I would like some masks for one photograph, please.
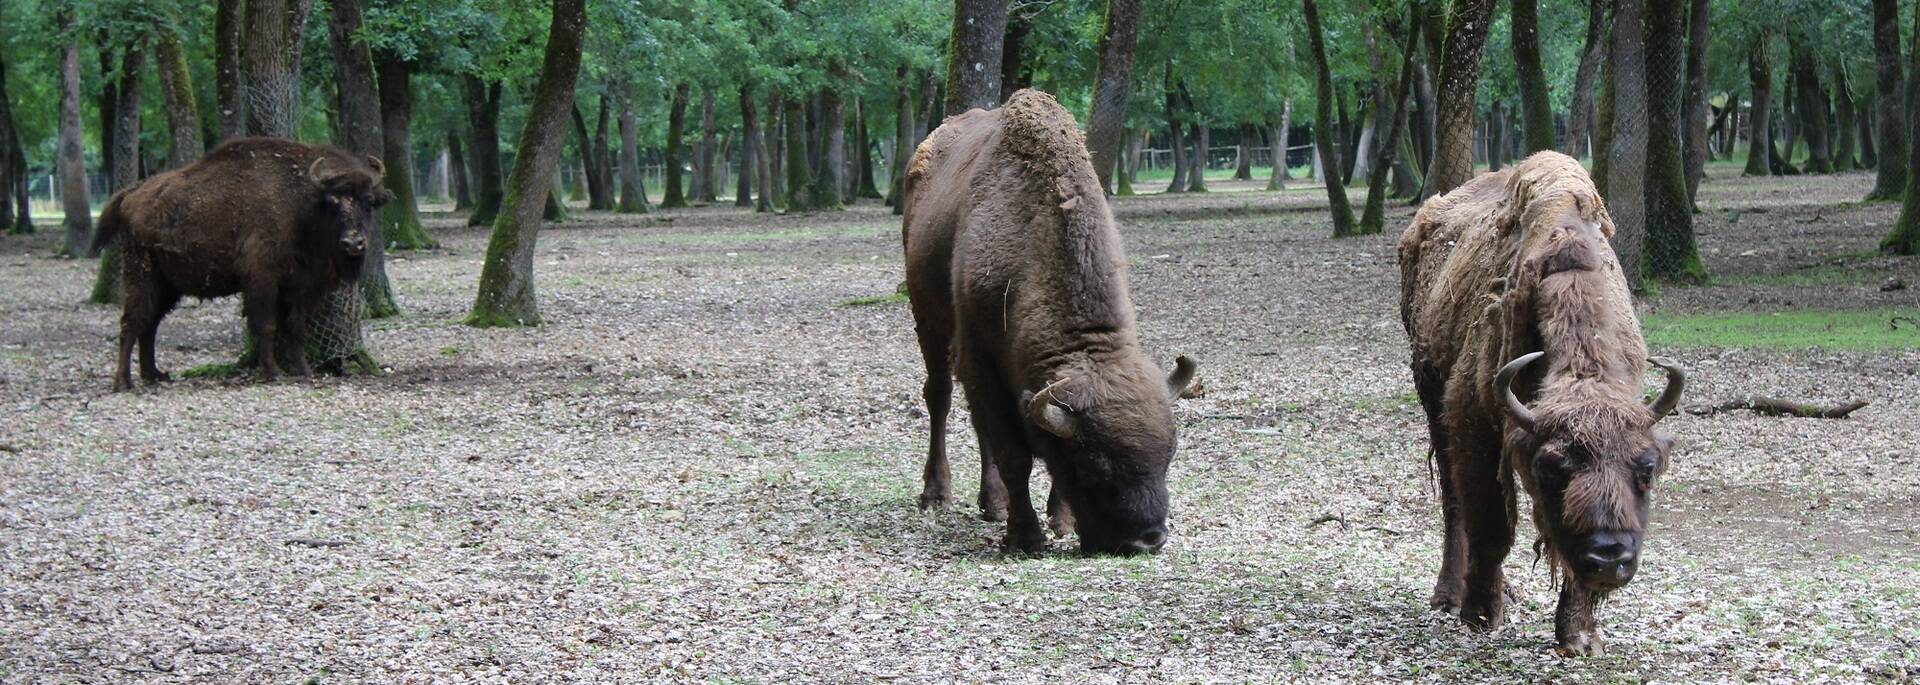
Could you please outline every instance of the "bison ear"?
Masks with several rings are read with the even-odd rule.
[[[1061,382],[1056,382],[1037,394],[1030,391],[1023,392],[1022,400],[1028,420],[1037,427],[1061,439],[1074,439],[1077,434],[1077,419],[1065,408],[1054,402],[1052,398],[1052,390],[1059,386]]]
[[[1192,381],[1197,367],[1197,362],[1188,356],[1182,355],[1175,360],[1175,370],[1167,377],[1167,386],[1168,396],[1170,401],[1179,399]]]
[[[376,185],[383,181],[386,169],[383,161],[379,156],[369,155],[366,158],[368,164],[374,173]]]

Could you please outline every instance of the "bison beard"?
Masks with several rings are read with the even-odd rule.
[[[1618,260],[1609,244],[1614,225],[1583,167],[1563,154],[1542,151],[1505,172],[1487,174],[1425,204],[1400,240],[1403,321],[1411,341],[1413,375],[1427,418],[1439,478],[1445,534],[1441,568],[1431,602],[1433,608],[1457,613],[1471,628],[1491,629],[1503,622],[1505,597],[1501,566],[1512,545],[1516,515],[1514,480],[1528,492],[1539,542],[1562,586],[1555,627],[1559,647],[1570,654],[1597,655],[1604,651],[1593,609],[1599,599],[1629,582],[1638,566],[1653,480],[1664,470],[1673,441],[1652,428],[1678,404],[1685,373],[1670,361],[1650,360],[1667,371],[1668,387],[1651,405],[1641,404],[1640,380],[1650,362]]]
[[[1121,241],[1073,118],[1046,93],[1022,89],[999,110],[974,110],[949,119],[918,148],[906,176],[903,231],[908,289],[928,378],[923,388],[931,419],[931,438],[923,477],[922,508],[944,506],[950,495],[945,429],[954,376],[962,380],[983,454],[980,503],[988,518],[1008,517],[1007,549],[1037,551],[1048,540],[1029,501],[1028,481],[1035,456],[1043,461],[1056,484],[1048,505],[1056,533],[1075,528],[1086,552],[1120,553],[1157,552],[1167,539],[1166,473],[1176,445],[1170,403],[1191,378],[1195,364],[1184,357],[1167,378],[1138,349]]]
[[[244,138],[227,142],[193,165],[159,175],[112,198],[102,212],[97,242],[118,240],[125,250],[122,278],[124,297],[115,390],[132,388],[129,365],[133,345],[139,343],[141,380],[152,384],[167,378],[154,364],[155,335],[159,323],[183,296],[209,298],[241,293],[249,331],[258,339],[258,360],[265,378],[279,376],[281,358],[294,362],[296,374],[310,374],[303,353],[306,315],[325,295],[357,279],[368,239],[377,225],[379,207],[392,197],[381,185],[385,170],[379,158],[359,158],[339,149],[268,138]]]

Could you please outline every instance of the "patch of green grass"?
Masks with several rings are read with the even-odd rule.
[[[904,304],[910,302],[907,293],[897,292],[895,293],[860,297],[844,301],[836,305],[838,308],[894,304]]]
[[[1920,309],[1884,309],[1880,310],[1832,310],[1695,314],[1690,315],[1648,314],[1642,321],[1646,340],[1652,346],[1851,350],[1861,351],[1920,348]]]
[[[200,365],[187,369],[179,374],[181,378],[187,379],[208,378],[230,378],[240,375],[242,371],[237,364],[230,362],[220,362]]]
[[[458,346],[445,346],[440,351],[441,356],[452,357],[460,355],[462,351]]]

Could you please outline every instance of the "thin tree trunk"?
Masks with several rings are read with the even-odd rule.
[[[1877,169],[1879,164],[1879,157],[1874,138],[1876,127],[1874,108],[1856,101],[1856,120],[1857,126],[1856,137],[1859,147],[1859,167],[1863,169]]]
[[[1749,153],[1744,172],[1745,176],[1768,176],[1771,170],[1771,132],[1769,128],[1771,109],[1771,64],[1769,46],[1769,35],[1762,30],[1752,41],[1748,53],[1751,99],[1749,145]]]
[[[774,135],[773,131],[776,127],[776,119],[769,118],[749,143],[755,148],[758,195],[756,205],[756,212],[770,213],[776,211],[775,198],[779,197],[779,187],[776,180],[778,176],[773,170],[777,159],[769,145],[769,141]],[[746,106],[758,106],[749,101]]]
[[[78,41],[72,38],[72,18],[70,10],[61,10],[56,15],[57,34],[70,37],[60,45],[61,97],[58,109],[58,173],[62,190],[62,205],[64,213],[65,240],[62,255],[81,258],[89,253],[92,239],[91,206],[84,164],[80,107],[81,84]]]
[[[168,168],[179,168],[199,159],[204,151],[201,135],[201,125],[184,51],[178,34],[170,27],[157,27],[156,46],[157,67],[169,132]]]
[[[15,160],[14,153],[17,143],[18,134],[10,103],[10,92],[6,80],[6,67],[4,56],[0,56],[0,231],[10,234],[29,234],[34,232],[31,222],[17,223],[14,209],[15,191],[18,176],[25,174],[25,170]]]
[[[449,175],[455,203],[455,211],[470,210],[473,206],[470,176],[461,138],[457,132],[450,130],[447,133],[447,144],[449,156]]]
[[[1124,142],[1120,157],[1115,162],[1116,167],[1114,174],[1115,195],[1124,196],[1134,196],[1133,179],[1137,172],[1142,148],[1144,144],[1145,129],[1143,128],[1138,136],[1129,130],[1123,132]]]
[[[945,106],[947,113],[958,114],[973,109],[990,109],[996,106],[1000,90],[999,80],[1008,14],[1007,0],[956,0],[949,46],[950,51],[945,80],[948,90]]]
[[[697,201],[709,203],[717,202],[718,187],[721,183],[716,168],[716,155],[718,151],[715,134],[715,100],[713,87],[703,87],[701,94],[701,140],[699,152],[698,190],[694,193]]]
[[[1303,10],[1316,79],[1317,105],[1314,129],[1315,143],[1325,167],[1323,182],[1329,199],[1335,238],[1357,235],[1357,226],[1342,183],[1339,179],[1340,160],[1329,130],[1333,120],[1332,103],[1334,91],[1324,45],[1322,27],[1315,0],[1303,0]]]
[[[1421,18],[1420,13],[1416,10],[1409,13],[1412,30],[1408,34],[1408,42],[1404,49],[1399,78],[1393,90],[1387,95],[1391,104],[1390,113],[1384,101],[1379,107],[1381,112],[1388,112],[1388,127],[1377,152],[1378,156],[1368,178],[1368,194],[1357,232],[1363,234],[1382,232],[1384,225],[1384,208],[1388,175],[1393,167],[1398,146],[1394,144],[1403,135],[1402,124],[1406,117],[1406,102],[1414,81],[1414,59]]]
[[[247,134],[246,102],[241,59],[241,41],[244,23],[243,8],[246,0],[216,0],[215,38],[216,109],[220,138],[229,138]]]
[[[1182,128],[1178,113],[1178,95],[1171,74],[1171,62],[1168,63],[1165,90],[1165,111],[1170,133],[1169,137],[1173,169],[1172,180],[1165,192],[1170,193],[1186,192],[1188,165]]]
[[[1901,62],[1902,54],[1897,0],[1873,0],[1873,37],[1875,52],[1876,80],[1874,117],[1878,135],[1875,185],[1867,196],[1868,200],[1897,200],[1904,191],[1908,172],[1905,121],[1908,110],[1904,98],[1905,79]]]
[[[1423,193],[1430,197],[1448,192],[1469,180],[1473,175],[1472,154],[1474,101],[1493,0],[1453,0],[1447,28],[1438,87],[1435,154]]]
[[[1489,113],[1486,119],[1486,157],[1490,171],[1497,172],[1502,168],[1503,164],[1504,121],[1502,108],[1503,104],[1500,100],[1496,99],[1490,105]]]
[[[1292,105],[1291,99],[1285,99],[1283,103],[1283,109],[1279,120],[1268,137],[1272,150],[1273,168],[1266,190],[1285,190],[1285,182],[1288,177],[1288,162],[1287,158],[1291,123]]]
[[[592,196],[590,187],[589,210],[610,211],[615,209],[616,202],[614,198],[615,182],[615,173],[611,148],[613,100],[610,94],[603,94],[600,99],[600,105],[593,139],[592,154],[588,169],[598,181],[601,192],[597,198]]]
[[[466,323],[479,327],[536,325],[540,324],[534,289],[534,257],[542,210],[564,145],[564,129],[568,111],[572,108],[586,29],[586,0],[554,0],[550,32],[545,51],[541,76],[521,136],[509,187],[509,194],[491,236],[472,313]]]
[[[1416,71],[1415,102],[1418,112],[1417,117],[1413,119],[1413,133],[1416,165],[1421,171],[1424,180],[1426,170],[1430,169],[1437,139],[1437,97],[1432,81],[1429,65],[1424,55],[1417,58]],[[1440,23],[1429,15],[1426,20],[1429,24]],[[1429,33],[1422,41],[1429,40],[1433,34]]]
[[[469,149],[472,162],[475,202],[475,208],[468,221],[468,226],[491,225],[496,217],[504,198],[501,170],[498,124],[502,85],[500,81],[484,82],[474,75],[464,76],[463,83],[468,116],[470,142]]]
[[[1096,175],[1102,188],[1110,193],[1114,190],[1113,177],[1126,131],[1126,111],[1131,88],[1131,74],[1139,24],[1140,0],[1109,0],[1104,27],[1096,48],[1098,63],[1087,140]]]
[[[1592,148],[1589,141],[1594,117],[1594,91],[1601,58],[1603,53],[1607,27],[1606,16],[1610,0],[1590,0],[1586,38],[1576,73],[1569,114],[1568,138],[1564,150],[1569,155],[1578,158],[1589,152]]]
[[[1800,119],[1798,128],[1803,131],[1809,147],[1809,156],[1805,170],[1811,173],[1830,173],[1834,171],[1830,147],[1827,97],[1820,83],[1812,51],[1798,41],[1790,41],[1790,66],[1797,98],[1796,109]]]
[[[769,149],[768,162],[772,182],[767,186],[773,189],[774,204],[779,208],[784,207],[787,195],[785,161],[787,156],[785,115],[786,105],[784,96],[777,91],[769,94],[767,113],[767,136]]]
[[[618,81],[620,151],[619,156],[621,188],[618,212],[626,214],[646,213],[650,210],[643,179],[638,141],[637,120],[633,98],[633,85],[631,79],[623,78]],[[751,106],[749,101],[742,106]]]
[[[1842,62],[1835,60],[1832,64],[1835,121],[1833,128],[1832,162],[1836,171],[1849,171],[1859,167],[1855,152],[1856,107],[1849,76]]]
[[[1009,13],[1005,30],[1003,32],[1000,66],[1000,82],[997,103],[1004,103],[1019,89],[1025,87],[1030,79],[1030,73],[1023,61],[1023,44],[1032,27],[1030,20],[1023,15],[1016,15]]]
[[[741,169],[737,186],[735,205],[742,207],[753,207],[753,192],[756,178],[759,132],[757,120],[757,110],[753,97],[751,84],[741,84],[738,96],[742,124]]]
[[[1697,194],[1698,187],[1705,173],[1705,164],[1709,155],[1708,121],[1711,115],[1708,94],[1707,53],[1710,22],[1709,0],[1692,0],[1686,21],[1688,35],[1685,54],[1686,70],[1682,125],[1684,131],[1685,151],[1684,162],[1686,193],[1690,206]]]
[[[889,169],[889,189],[887,201],[894,215],[902,215],[904,210],[904,172],[914,153],[914,123],[916,118],[910,73],[908,66],[903,65],[896,68],[896,112],[895,149]]]
[[[685,83],[675,85],[670,106],[668,130],[665,150],[664,195],[659,207],[664,208],[684,208],[689,202],[682,189],[682,144],[685,128],[686,110],[691,87]]]
[[[1511,35],[1518,79],[1520,106],[1523,125],[1524,154],[1554,149],[1554,126],[1547,81],[1541,63],[1538,29],[1538,0],[1512,0],[1510,12]]]

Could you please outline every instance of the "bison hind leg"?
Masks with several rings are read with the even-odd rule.
[[[162,319],[172,311],[181,297],[181,293],[164,282],[155,282],[151,305],[153,314],[139,331],[140,376],[144,383],[153,384],[170,380],[170,376],[157,367],[156,356],[157,329]]]

